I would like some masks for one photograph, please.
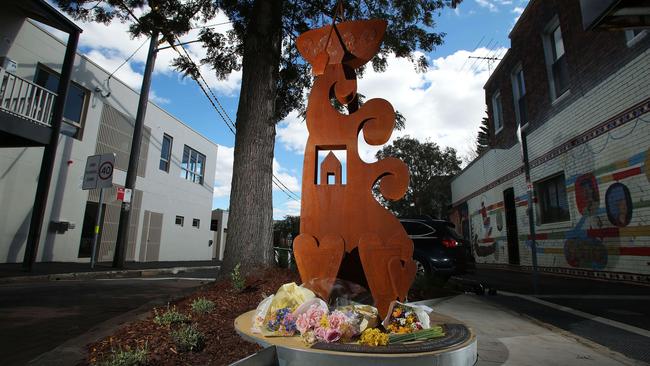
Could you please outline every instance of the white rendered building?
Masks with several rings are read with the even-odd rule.
[[[113,260],[121,202],[116,199],[116,189],[124,184],[139,94],[116,78],[111,78],[109,91],[104,83],[110,74],[84,56],[76,53],[72,71],[44,217],[35,258],[37,262],[89,262],[99,196],[98,190],[81,190],[87,156],[115,152],[116,160],[112,188],[104,190],[104,216],[97,258],[100,262]],[[47,110],[54,99],[67,45],[42,29],[19,6],[7,6],[0,15],[0,56],[3,63],[0,69],[0,125],[13,127],[12,132],[0,126],[0,249],[0,263],[22,262],[25,250],[41,163],[47,143],[38,134],[48,132],[52,125]],[[133,195],[129,240],[126,252],[126,261],[172,261],[211,260],[213,255],[210,226],[217,145],[195,131],[150,101],[147,110],[136,185]],[[20,4],[34,4],[46,8],[42,0]]]

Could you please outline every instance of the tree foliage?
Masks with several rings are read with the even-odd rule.
[[[487,116],[482,119],[480,128],[477,136],[476,145],[476,152],[479,156],[490,149],[489,134],[489,125],[488,118]]]
[[[445,217],[451,200],[450,179],[460,171],[460,161],[455,149],[449,147],[442,149],[435,143],[430,141],[422,142],[408,136],[395,139],[393,143],[382,148],[376,155],[379,160],[388,157],[396,157],[408,165],[410,176],[410,181],[408,189],[404,197],[397,201],[386,201],[380,195],[376,194],[382,204],[398,216],[405,216],[428,215],[440,217]]]

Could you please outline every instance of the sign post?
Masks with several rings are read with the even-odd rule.
[[[99,188],[99,198],[95,224],[94,228],[92,244],[91,263],[91,268],[94,268],[96,259],[96,250],[102,221],[103,189],[111,187],[115,161],[115,153],[108,153],[106,154],[89,156],[87,160],[82,189],[86,190]]]

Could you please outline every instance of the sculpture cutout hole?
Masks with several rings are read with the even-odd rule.
[[[347,159],[347,151],[343,148],[322,148],[318,147],[317,150],[316,179],[315,184],[320,185],[345,185],[347,182],[347,170],[346,165]]]

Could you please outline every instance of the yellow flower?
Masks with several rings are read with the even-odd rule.
[[[326,314],[323,314],[320,320],[320,326],[323,328],[328,328],[329,326],[329,324],[328,319]]]
[[[388,335],[375,328],[365,329],[361,336],[359,342],[360,344],[372,346],[387,345],[389,339]]]

